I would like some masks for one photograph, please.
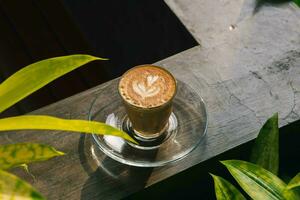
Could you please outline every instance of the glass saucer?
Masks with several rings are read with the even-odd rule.
[[[190,87],[186,84],[178,80],[178,88],[177,93],[173,101],[173,111],[169,119],[168,127],[162,136],[152,141],[143,141],[143,139],[133,135],[132,127],[124,108],[122,104],[122,100],[117,91],[117,84],[111,84],[102,89],[100,94],[98,94],[92,103],[89,112],[89,120],[104,122],[126,132],[133,137],[139,142],[139,145],[134,144],[118,137],[107,135],[93,135],[94,142],[98,148],[108,156],[115,160],[128,165],[142,167],[157,167],[172,163],[183,158],[196,148],[205,136],[207,128],[207,116],[205,104],[202,98]]]

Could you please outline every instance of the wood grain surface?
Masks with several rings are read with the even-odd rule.
[[[285,4],[279,7],[269,6],[261,8],[259,12],[253,13],[255,5],[249,1],[188,1],[166,1],[195,37],[202,45],[178,54],[156,63],[168,69],[179,79],[187,83],[203,97],[207,105],[209,117],[209,126],[207,135],[204,142],[186,158],[174,164],[157,168],[139,168],[126,166],[118,163],[103,155],[96,161],[92,156],[91,150],[93,146],[89,136],[59,132],[39,131],[23,131],[19,133],[10,132],[1,135],[0,144],[16,142],[39,142],[52,145],[68,154],[63,157],[56,158],[46,162],[32,165],[29,170],[37,177],[35,181],[28,175],[19,170],[14,170],[32,184],[49,199],[119,199],[167,178],[202,162],[212,157],[255,138],[259,129],[265,120],[275,112],[279,112],[281,126],[291,123],[299,119],[300,113],[300,33],[299,10],[289,4]],[[45,114],[67,118],[86,119],[90,104],[98,93],[110,84],[117,84],[118,80],[114,80],[34,112],[34,114]],[[104,104],[110,101],[109,95],[102,100]]]

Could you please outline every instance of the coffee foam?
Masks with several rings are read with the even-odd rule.
[[[136,67],[126,72],[121,79],[119,85],[119,90],[122,97],[128,103],[138,107],[147,108],[156,107],[161,105],[169,101],[173,97],[176,90],[176,82],[172,75],[165,70],[151,65],[145,65],[143,66]]]

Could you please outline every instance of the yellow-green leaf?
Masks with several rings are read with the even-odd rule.
[[[0,131],[24,130],[56,130],[67,131],[87,133],[106,135],[112,135],[124,138],[125,139],[134,143],[136,143],[128,134],[120,130],[101,122],[82,120],[75,120],[63,119],[54,117],[39,115],[26,115],[22,116],[12,117],[0,119]]]
[[[261,129],[253,147],[250,159],[250,163],[251,162],[260,166],[271,172],[276,175],[278,174],[279,162],[279,138],[278,117],[278,113],[276,113],[269,119],[266,122]]]
[[[0,113],[32,93],[41,88],[50,82],[63,75],[89,62],[96,60],[105,60],[105,59],[92,56],[88,55],[72,55],[66,56],[52,58],[40,61],[27,66],[18,71],[0,84]]]
[[[217,200],[246,200],[246,199],[242,194],[236,187],[226,180],[224,178],[211,174],[214,180],[215,192]]]
[[[27,164],[22,164],[18,166],[23,169],[24,169],[26,173],[30,175],[33,179],[35,182],[36,178],[34,175],[34,174],[31,173]]]
[[[289,183],[287,187],[287,189],[292,189],[296,187],[300,187],[300,173],[298,173]]]
[[[45,198],[40,194],[30,185],[16,176],[7,172],[0,170],[0,199],[6,200],[44,200]]]
[[[0,148],[0,169],[8,169],[13,167],[22,166],[29,163],[47,160],[54,157],[64,155],[64,153],[57,150],[50,146],[42,144],[28,143],[18,143],[20,144],[15,144],[1,145]]]
[[[292,200],[296,200],[300,198],[291,190],[286,190],[286,184],[280,179],[272,173],[257,165],[248,162],[236,160],[229,160],[222,162],[227,168],[231,174],[248,195],[253,199],[274,200],[283,200],[287,199]]]

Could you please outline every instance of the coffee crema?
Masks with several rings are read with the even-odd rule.
[[[122,97],[126,102],[135,106],[143,108],[151,108],[160,106],[172,99],[176,92],[176,81],[174,77],[168,72],[162,68],[156,66],[150,65],[141,65],[133,68],[126,72],[122,77],[119,84],[119,90]]]

